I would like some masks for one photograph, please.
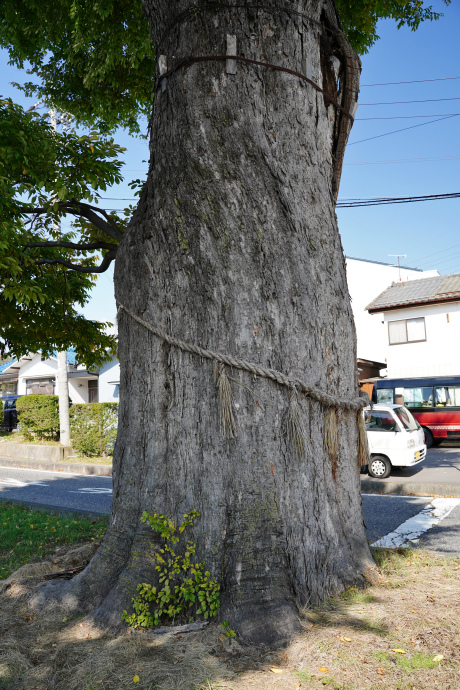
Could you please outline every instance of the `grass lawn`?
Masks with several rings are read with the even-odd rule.
[[[382,575],[380,582],[363,590],[353,587],[331,598],[319,609],[306,608],[298,614],[303,630],[284,650],[248,647],[239,643],[238,637],[226,639],[220,623],[212,623],[203,630],[191,633],[159,636],[147,631],[114,633],[100,628],[80,614],[57,608],[31,611],[28,606],[30,591],[25,577],[4,582],[6,575],[22,565],[52,550],[52,567],[62,569],[58,548],[100,540],[106,526],[106,518],[95,519],[66,517],[0,502],[1,524],[0,560],[4,588],[0,587],[0,690],[184,690],[320,690],[325,687],[334,690],[458,690],[460,684],[460,557],[446,558],[418,549],[374,550],[374,557]]]
[[[25,506],[4,501],[0,501],[0,580],[5,579],[21,566],[50,553],[58,546],[91,541],[100,541],[105,531],[107,523],[107,517],[95,518],[82,517],[70,514],[66,515],[45,511],[38,511]]]

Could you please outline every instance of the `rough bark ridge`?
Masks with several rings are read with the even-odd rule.
[[[183,340],[260,363],[306,380],[334,395],[356,397],[355,336],[334,203],[350,120],[321,94],[297,78],[281,72],[238,62],[235,75],[226,74],[225,62],[205,62],[182,68],[168,77],[166,91],[156,88],[151,123],[151,166],[146,189],[118,254],[115,278],[117,300],[150,323]],[[324,446],[324,409],[318,402],[301,401],[308,435],[305,458],[297,459],[286,442],[285,417],[289,401],[289,389],[240,371],[230,372],[237,410],[238,438],[226,441],[220,434],[213,364],[165,344],[121,311],[119,322],[119,354],[121,365],[119,434],[114,459],[114,492],[110,526],[101,548],[86,570],[69,583],[49,586],[44,595],[53,593],[69,607],[97,608],[94,617],[101,624],[118,624],[138,582],[154,580],[150,557],[155,546],[150,529],[138,521],[142,511],[160,512],[176,520],[195,507],[201,514],[191,537],[197,544],[197,556],[222,583],[221,612],[244,639],[272,644],[297,630],[297,607],[320,602],[324,597],[366,577],[373,564],[363,529],[357,460],[358,440],[356,413],[339,411],[339,453],[330,457]],[[191,4],[190,0],[144,0],[157,55],[166,55],[168,69],[185,56],[225,54],[227,34],[237,36],[237,54],[304,72],[347,108],[356,97],[360,63],[341,34],[332,1],[284,0],[282,9],[269,0],[262,6],[241,0]]]

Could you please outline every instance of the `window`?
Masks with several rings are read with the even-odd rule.
[[[394,412],[398,418],[402,425],[407,431],[412,431],[417,429],[421,427],[408,410],[403,407],[394,408]]]
[[[366,412],[365,413],[365,425],[367,431],[396,431],[397,427],[395,420],[389,412],[383,411],[371,410]]]
[[[16,395],[17,393],[17,383],[16,381],[14,382],[4,382],[0,384],[0,394],[1,396],[5,396]]]
[[[418,387],[416,388],[404,388],[404,405],[411,408],[422,407],[433,407],[433,387]]]
[[[389,404],[393,404],[394,400],[393,399],[393,389],[377,389],[377,403]]]
[[[39,379],[26,379],[26,394],[37,394],[54,395],[55,378],[41,378]]]
[[[426,341],[425,321],[424,317],[388,322],[389,330],[389,344],[391,345],[404,343]]]
[[[435,391],[436,393],[436,407],[460,407],[460,387],[443,386],[441,387],[436,387]]]

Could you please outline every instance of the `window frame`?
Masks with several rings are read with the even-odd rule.
[[[409,344],[423,342],[427,342],[426,331],[426,321],[424,316],[422,317],[415,317],[408,319],[397,319],[392,321],[388,321],[388,332],[389,346],[399,345],[404,344]],[[415,319],[423,319],[424,332],[425,336],[423,339],[413,340],[408,340],[408,336],[407,321],[417,320]],[[390,324],[400,322],[404,322],[405,325],[406,339],[405,341],[396,342],[392,343],[390,335]]]

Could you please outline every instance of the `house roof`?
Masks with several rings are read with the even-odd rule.
[[[0,364],[0,373],[1,373],[10,366],[16,363],[18,361],[16,360],[10,360],[10,361]]]
[[[365,308],[371,313],[386,311],[405,307],[452,301],[460,301],[460,273],[408,281],[406,282],[394,283],[383,291],[380,295]]]

